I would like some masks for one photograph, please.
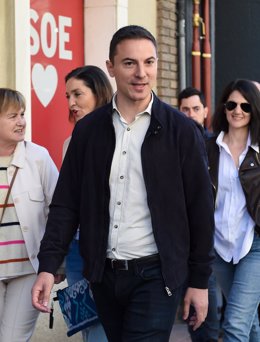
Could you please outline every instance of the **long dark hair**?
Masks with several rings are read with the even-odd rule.
[[[226,116],[225,109],[225,105],[230,95],[234,91],[238,91],[248,102],[251,106],[251,116],[249,124],[249,130],[251,138],[252,143],[259,145],[260,141],[260,92],[252,81],[245,79],[238,79],[229,83],[224,90],[217,106],[212,121],[212,128],[214,133],[219,134],[221,131],[228,132],[229,126]]]

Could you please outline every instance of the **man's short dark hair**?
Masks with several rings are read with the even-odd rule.
[[[205,97],[204,97],[203,93],[199,90],[195,88],[191,87],[187,87],[179,93],[178,98],[178,107],[180,108],[182,100],[189,97],[197,95],[200,99],[201,102],[204,107],[206,107]]]
[[[155,47],[156,51],[157,49],[157,45],[156,40],[154,37],[148,30],[141,26],[135,25],[129,25],[119,29],[119,30],[115,32],[110,43],[109,54],[109,58],[112,63],[113,63],[114,59],[115,54],[116,56],[116,48],[118,44],[124,40],[129,39],[147,39],[151,41]]]

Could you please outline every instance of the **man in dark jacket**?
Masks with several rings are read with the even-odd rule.
[[[192,342],[217,342],[220,330],[220,317],[219,313],[220,307],[219,308],[218,298],[221,298],[221,293],[217,293],[220,291],[217,285],[216,278],[214,274],[212,273],[209,279],[208,289],[209,291],[209,299],[208,314],[205,320],[201,326],[194,331],[190,325],[189,330]],[[213,135],[207,129],[204,125],[205,120],[208,114],[208,108],[206,105],[205,98],[202,92],[195,88],[191,87],[187,87],[180,92],[178,96],[178,104],[179,110],[203,127],[203,133],[205,138],[208,138]]]
[[[188,288],[185,296],[184,319],[188,317],[190,305],[194,306],[196,314],[193,324],[195,329],[203,322],[207,314],[207,285],[211,269],[214,221],[212,192],[207,168],[206,155],[202,136],[196,125],[179,112],[159,100],[152,91],[157,75],[157,54],[156,41],[150,32],[138,25],[120,28],[112,37],[107,68],[111,77],[116,77],[117,91],[111,103],[84,117],[76,126],[62,167],[52,203],[46,230],[38,257],[40,262],[39,274],[32,291],[33,305],[42,312],[49,312],[48,302],[56,271],[67,252],[69,244],[80,224],[80,250],[85,263],[84,275],[90,282],[98,312],[110,342],[167,342],[169,338],[183,283],[188,277]]]
[[[178,96],[178,106],[179,110],[192,119],[200,125],[202,126],[204,135],[205,137],[209,137],[212,136],[212,133],[208,131],[204,124],[206,119],[208,115],[208,108],[206,104],[204,94],[199,90],[195,88],[191,87],[187,87],[180,92]]]

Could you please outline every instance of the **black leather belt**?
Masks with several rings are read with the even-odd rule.
[[[156,254],[152,255],[139,258],[129,260],[119,259],[111,259],[107,258],[106,261],[106,266],[111,269],[117,271],[125,271],[132,270],[136,267],[148,264],[152,262],[159,262],[160,258],[159,259],[159,254]]]
[[[260,235],[260,227],[256,225],[255,227],[255,231],[259,237]]]

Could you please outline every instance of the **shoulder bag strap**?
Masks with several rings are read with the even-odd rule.
[[[3,207],[3,208],[0,220],[0,227],[2,222],[2,221],[4,214],[5,210],[7,206],[8,201],[12,187],[18,171],[18,167],[16,167],[9,187],[8,190]]]

